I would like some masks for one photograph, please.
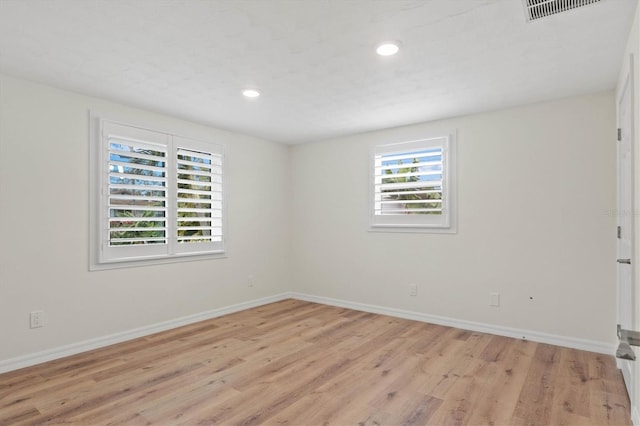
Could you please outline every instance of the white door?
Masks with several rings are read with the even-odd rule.
[[[632,101],[633,97],[632,86],[632,73],[629,69],[626,80],[617,98],[618,138],[617,147],[617,218],[618,234],[617,255],[618,259],[617,268],[617,307],[618,323],[624,329],[633,330],[635,326],[634,310],[635,298],[633,269],[635,261],[633,257],[634,240],[633,167],[633,128]],[[634,377],[636,365],[640,360],[630,361],[618,359],[618,365],[622,371],[632,405],[631,410],[637,409],[634,385]]]

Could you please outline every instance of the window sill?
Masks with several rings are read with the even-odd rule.
[[[456,234],[457,232],[456,227],[440,227],[418,226],[389,225],[370,225],[368,231],[371,232],[394,233],[421,233],[444,234]]]
[[[218,252],[214,253],[208,253],[200,255],[178,255],[170,257],[164,257],[124,261],[105,262],[103,263],[91,262],[89,269],[91,271],[95,271],[136,267],[148,266],[165,264],[218,259],[223,259],[228,257],[226,252]]]

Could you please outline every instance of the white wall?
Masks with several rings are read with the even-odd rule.
[[[581,339],[612,345],[615,340],[615,219],[607,212],[615,208],[614,93],[603,93],[291,147],[279,145],[0,75],[0,346],[0,361],[239,303],[291,291]],[[192,138],[224,142],[227,148],[229,224],[228,259],[89,272],[88,109],[106,114],[129,115],[131,121],[155,125]],[[441,129],[458,131],[458,231],[457,235],[373,233],[367,231],[369,145],[414,139]],[[47,327],[29,330],[28,312],[45,310]],[[489,293],[501,292],[501,308],[489,308]],[[419,296],[409,298],[407,284],[419,283]],[[256,287],[247,287],[247,275],[256,275]]]
[[[615,125],[613,92],[607,92],[458,118],[295,146],[291,148],[293,217],[294,287],[302,293],[464,320],[615,345],[615,218],[608,212],[615,207]],[[370,145],[411,140],[457,128],[458,158],[458,234],[413,234],[368,232],[369,157]],[[489,292],[501,293],[501,307],[489,307]],[[418,297],[408,296],[408,283],[418,283]]]
[[[206,311],[283,292],[290,288],[289,269],[288,147],[183,121],[0,75],[0,361]],[[130,117],[130,122],[150,124],[193,138],[221,142],[226,144],[228,205],[228,258],[93,272],[88,272],[89,224],[88,176],[89,172],[88,109]],[[46,327],[30,330],[28,314],[33,310],[45,310]],[[246,281],[249,274],[255,275],[255,287],[249,288]]]

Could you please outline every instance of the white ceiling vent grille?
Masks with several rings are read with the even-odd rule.
[[[524,5],[527,18],[529,22],[549,16],[592,4],[600,2],[602,0],[523,0]]]

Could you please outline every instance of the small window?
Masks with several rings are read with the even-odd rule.
[[[93,160],[92,183],[92,267],[97,269],[124,262],[145,263],[180,259],[189,256],[200,256],[224,253],[223,155],[222,146],[192,140],[161,132],[136,127],[92,117],[92,156]]]
[[[390,231],[455,232],[454,202],[455,198],[455,153],[453,135],[439,137],[407,142],[375,146],[372,154],[371,215],[370,222],[372,230]]]

